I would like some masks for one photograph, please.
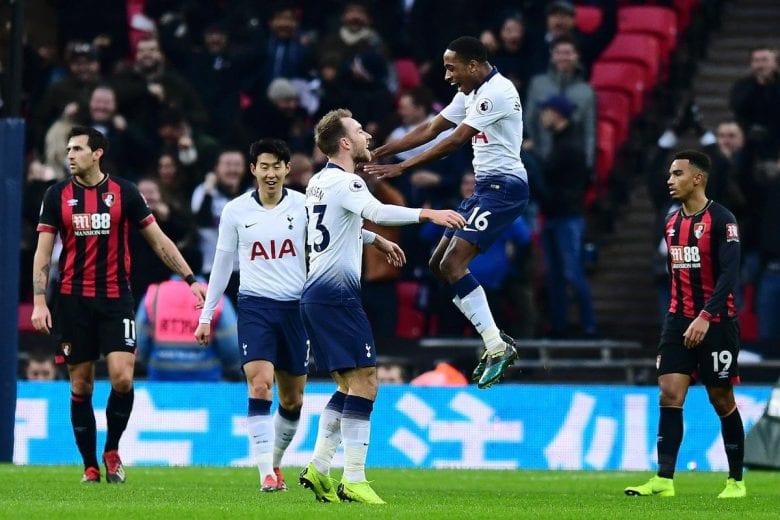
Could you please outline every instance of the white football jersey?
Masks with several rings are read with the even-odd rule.
[[[473,165],[477,180],[481,180],[496,176],[514,175],[527,181],[527,174],[520,157],[523,129],[522,109],[519,95],[513,83],[502,75],[494,68],[482,84],[467,95],[462,92],[457,93],[450,104],[442,110],[441,116],[457,125],[464,123],[480,132],[472,138],[473,153]]]
[[[305,246],[306,220],[305,198],[303,194],[285,188],[284,196],[278,205],[270,209],[263,208],[256,190],[244,194],[227,203],[221,216],[217,248],[227,252],[238,252],[240,271],[239,294],[264,297],[279,301],[299,300],[306,277]]]
[[[361,306],[360,280],[363,249],[362,232],[362,211],[369,203],[377,201],[367,188],[365,181],[359,176],[330,163],[310,179],[306,192],[306,207],[308,219],[307,245],[309,249],[309,272],[301,302]]]

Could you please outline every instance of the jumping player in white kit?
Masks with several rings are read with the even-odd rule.
[[[209,342],[211,318],[230,277],[234,254],[238,251],[240,267],[240,283],[238,301],[238,331],[243,367],[249,388],[248,409],[248,431],[253,453],[260,475],[262,492],[287,490],[280,468],[281,460],[297,429],[308,367],[308,345],[300,315],[300,298],[306,275],[305,249],[306,219],[304,195],[284,187],[284,180],[290,169],[290,150],[282,140],[264,138],[250,146],[251,171],[259,188],[230,201],[222,212],[214,262],[204,307],[195,335],[201,345]],[[374,246],[383,251],[393,251],[399,247],[377,235]],[[279,396],[279,407],[272,419],[270,413],[275,375]]]
[[[313,491],[317,500],[328,502],[342,500],[376,504],[384,503],[366,480],[365,463],[370,437],[370,416],[377,393],[376,350],[371,328],[361,304],[360,282],[362,249],[367,237],[361,230],[363,217],[380,225],[399,226],[428,221],[450,228],[462,228],[466,221],[455,211],[412,208],[382,204],[369,192],[365,180],[353,173],[356,163],[369,161],[368,141],[371,137],[346,109],[327,113],[318,123],[315,132],[317,146],[329,158],[326,167],[310,179],[306,192],[306,206],[309,218],[307,243],[310,249],[310,270],[301,299],[301,311],[304,324],[318,368],[330,372],[338,387],[320,417],[317,437],[312,460],[300,475],[300,483]],[[344,445],[344,475],[335,490],[329,472],[333,456],[342,440]],[[397,266],[406,260],[399,248],[396,253]]]
[[[374,159],[412,149],[430,141],[446,130],[456,128],[450,135],[425,151],[398,164],[371,164],[365,166],[365,171],[380,178],[397,176],[424,163],[444,157],[471,140],[476,187],[473,195],[462,202],[458,209],[466,220],[466,226],[459,230],[447,230],[430,259],[429,266],[437,277],[451,286],[454,294],[453,302],[471,322],[485,343],[485,350],[471,377],[482,388],[487,388],[501,380],[505,371],[517,358],[514,341],[496,327],[484,290],[467,268],[475,256],[489,247],[525,210],[529,195],[526,171],[520,157],[523,130],[520,98],[515,86],[487,62],[487,50],[477,38],[460,37],[449,44],[443,56],[446,80],[459,89],[451,103],[432,119],[423,123],[398,140],[379,147],[373,154]]]

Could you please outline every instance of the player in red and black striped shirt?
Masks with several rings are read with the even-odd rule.
[[[670,167],[667,183],[671,197],[681,203],[682,207],[668,218],[665,235],[671,279],[671,302],[659,344],[658,367],[660,394],[660,415],[657,445],[659,469],[657,475],[641,486],[625,488],[628,495],[674,496],[673,476],[683,433],[682,408],[690,385],[699,378],[706,387],[710,401],[721,420],[722,434],[729,466],[729,478],[719,498],[737,498],[747,496],[742,475],[744,447],[744,427],[734,398],[733,385],[739,382],[738,358],[739,348],[739,331],[733,294],[740,262],[740,246],[738,225],[732,213],[720,204],[706,197],[705,189],[710,167],[710,158],[701,152],[686,150],[675,155]]]
[[[108,431],[103,457],[109,482],[124,482],[124,471],[118,453],[118,444],[132,411],[135,340],[134,306],[129,287],[130,255],[128,244],[129,226],[136,226],[153,249],[168,267],[188,280],[193,294],[193,305],[202,306],[206,294],[174,244],[161,230],[135,185],[123,179],[110,176],[100,170],[100,160],[108,146],[106,138],[96,129],[75,126],[68,136],[67,155],[72,177],[50,187],[44,198],[38,228],[39,236],[33,267],[34,307],[31,321],[37,331],[49,334],[53,324],[59,345],[58,360],[67,363],[71,385],[71,419],[77,444],[85,465],[83,482],[99,482],[100,474],[96,453],[96,427],[91,398],[94,381],[94,364],[101,354],[105,355],[112,388],[106,409]],[[53,321],[45,299],[53,248],[57,232],[61,236],[63,248],[59,261],[59,293]]]

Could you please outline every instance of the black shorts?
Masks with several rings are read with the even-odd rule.
[[[105,355],[115,351],[135,353],[136,347],[136,338],[134,305],[131,298],[110,299],[106,298],[94,298],[59,294],[53,317],[54,334],[57,338],[56,362],[70,365],[99,359],[101,353]]]
[[[685,347],[683,335],[693,320],[689,318],[673,315],[667,315],[664,324],[658,349],[657,371],[659,375],[674,373],[688,374],[695,380],[700,380],[705,386],[727,386],[739,383],[739,371],[738,362],[740,330],[736,319],[719,322],[711,322],[703,341],[698,347],[689,349]]]

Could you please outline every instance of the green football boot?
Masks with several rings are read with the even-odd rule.
[[[644,484],[637,486],[625,488],[624,493],[629,496],[650,496],[671,497],[675,496],[674,484],[672,479],[662,477],[655,475]]]
[[[746,487],[744,481],[737,481],[732,478],[728,478],[724,489],[718,496],[718,498],[742,498],[746,497]]]
[[[485,389],[490,387],[501,380],[507,368],[513,365],[518,356],[516,349],[512,345],[508,344],[503,352],[487,356],[485,371],[484,372],[478,383],[478,388]]]
[[[339,502],[339,497],[334,488],[333,483],[329,476],[318,471],[312,462],[301,472],[299,478],[299,483],[304,487],[313,491],[315,495],[316,500],[328,503]]]
[[[346,501],[378,505],[386,504],[386,502],[380,498],[372,488],[368,481],[356,482],[350,482],[342,479],[338,487],[338,495],[341,500]]]
[[[473,371],[471,377],[472,382],[479,382],[485,370],[487,363],[487,350],[484,350],[481,356],[478,364]],[[503,341],[508,345],[515,347],[515,343],[514,339],[504,332],[500,330],[500,336]]]

